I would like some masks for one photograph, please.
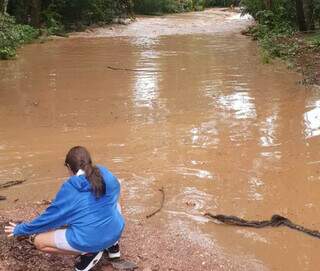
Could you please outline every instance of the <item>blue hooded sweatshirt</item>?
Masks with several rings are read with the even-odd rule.
[[[14,236],[21,236],[30,235],[57,229],[63,226],[67,225],[66,238],[69,244],[74,248],[83,252],[97,252],[110,247],[118,241],[124,228],[124,220],[117,207],[120,191],[120,185],[116,177],[111,174],[105,167],[98,166],[106,185],[106,194],[98,199],[96,198],[91,189],[91,185],[84,175],[70,177],[61,187],[51,205],[38,217],[29,223],[23,223],[16,226],[14,230]]]

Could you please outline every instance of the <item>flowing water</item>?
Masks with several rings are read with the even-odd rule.
[[[163,186],[166,193],[165,207],[155,220],[165,229],[185,234],[190,241],[198,243],[205,249],[219,248],[221,256],[231,262],[241,262],[244,270],[318,270],[319,263],[320,240],[284,228],[259,230],[224,226],[211,223],[200,214],[204,211],[236,215],[249,219],[267,219],[276,212],[310,228],[320,229],[320,92],[315,89],[302,87],[297,83],[300,77],[280,63],[262,64],[256,43],[238,32],[251,22],[227,12],[210,10],[203,13],[194,13],[153,18],[141,18],[131,25],[91,31],[75,35],[71,38],[29,45],[20,50],[17,60],[0,62],[0,181],[27,179],[25,184],[0,192],[9,199],[0,203],[0,210],[4,210],[17,199],[29,202],[52,198],[65,176],[64,157],[70,147],[78,144],[87,146],[97,162],[108,166],[122,181],[125,192],[125,208],[132,219],[141,217],[158,207],[160,200],[159,188]],[[109,69],[108,67],[131,69],[126,71]]]

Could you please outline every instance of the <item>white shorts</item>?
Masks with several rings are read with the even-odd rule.
[[[78,250],[71,247],[66,238],[66,229],[59,229],[54,231],[54,241],[57,248],[63,250],[75,252],[81,253],[82,254],[83,252]]]
[[[66,229],[59,229],[54,231],[54,242],[57,248],[63,250],[75,252],[77,252],[81,254],[84,254],[85,252],[77,250],[77,249],[71,247],[66,238]],[[118,209],[121,214],[121,207],[119,203],[118,202],[117,207]]]

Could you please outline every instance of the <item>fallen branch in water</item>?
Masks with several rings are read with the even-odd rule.
[[[121,68],[117,67],[107,66],[107,68],[112,70],[119,71],[123,71],[138,72],[151,72],[149,73],[158,72],[163,72],[160,70],[153,70],[141,69],[137,69]]]
[[[225,224],[237,226],[257,228],[262,228],[270,226],[270,227],[274,227],[285,226],[292,229],[302,232],[309,235],[320,239],[320,232],[316,230],[312,230],[305,228],[304,227],[294,223],[287,218],[284,217],[276,214],[272,216],[270,220],[256,221],[251,221],[247,220],[234,216],[229,216],[218,214],[220,215],[214,215],[210,213],[205,213],[204,216],[208,217],[223,223]]]
[[[18,185],[25,182],[27,180],[17,180],[13,181],[9,181],[2,184],[0,184],[0,189],[2,189],[17,185]]]
[[[162,198],[160,208],[157,209],[157,210],[150,214],[146,216],[147,219],[153,216],[159,212],[160,212],[164,205],[165,198],[165,194],[163,186],[162,188],[159,189],[159,190],[162,194]]]

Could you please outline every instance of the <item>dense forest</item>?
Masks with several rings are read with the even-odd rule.
[[[16,53],[16,48],[22,44],[30,42],[39,36],[62,35],[69,31],[83,30],[86,27],[94,24],[101,25],[112,22],[115,17],[133,17],[135,13],[150,14],[158,14],[189,11],[196,10],[201,10],[208,6],[221,5],[229,5],[237,3],[237,0],[116,0],[118,1],[110,0],[0,0],[0,59],[6,59],[14,57]]]
[[[320,27],[320,0],[204,0],[87,0],[0,0],[0,58],[12,58],[15,54],[15,50],[19,45],[31,41],[40,35],[62,35],[68,31],[81,30],[89,25],[110,23],[116,17],[130,17],[137,13],[148,14],[158,14],[199,10],[214,6],[232,6],[240,5],[242,12],[251,14],[256,20],[258,24],[250,30],[250,34],[257,39],[270,55],[279,56],[295,53],[294,49],[285,48],[274,46],[275,41],[281,38],[291,36],[298,31],[314,31]],[[311,39],[313,45],[320,46],[320,39],[317,35]]]
[[[242,0],[241,3],[244,8],[244,11],[250,14],[257,20],[261,23],[269,26],[273,28],[279,28],[283,27],[290,28],[297,28],[301,31],[314,30],[318,26],[319,28],[320,18],[320,0]]]
[[[246,32],[258,41],[262,49],[261,52],[263,62],[269,63],[272,58],[278,57],[286,60],[290,67],[302,72],[304,79],[301,83],[314,84],[320,84],[320,76],[319,72],[320,66],[320,0],[242,0],[241,4],[243,8],[243,13],[250,13],[255,19],[257,23]]]

